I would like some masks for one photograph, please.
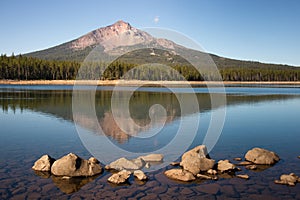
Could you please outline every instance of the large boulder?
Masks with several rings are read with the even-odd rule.
[[[171,169],[164,172],[164,174],[169,178],[182,181],[192,181],[196,179],[192,173],[188,171],[181,169]]]
[[[215,161],[206,157],[207,155],[208,157],[207,151],[205,145],[200,145],[189,151],[188,151],[182,155],[182,160],[181,158],[180,166],[182,166],[184,170],[186,170],[190,172],[194,175],[196,175],[202,171],[206,171],[213,168]]]
[[[83,176],[87,177],[88,176],[93,176],[102,172],[102,168],[99,164],[99,161],[93,157],[88,160],[83,159],[76,155],[77,154],[70,153],[69,154],[59,159],[54,162],[51,168],[51,172],[53,175],[60,176],[78,177]]]
[[[229,162],[229,160],[220,160],[218,163],[217,169],[223,173],[223,172],[235,170],[235,165]]]
[[[48,155],[44,155],[36,161],[33,166],[32,169],[37,171],[50,172],[52,164],[54,163],[55,159],[54,159]]]
[[[121,184],[126,182],[130,176],[131,174],[131,172],[126,170],[123,170],[119,172],[114,174],[108,178],[108,181],[115,184]]]
[[[148,155],[137,157],[142,159],[146,162],[162,162],[164,157],[163,154],[150,154]]]
[[[245,159],[252,162],[256,164],[270,165],[274,164],[280,160],[279,156],[275,153],[271,151],[265,149],[259,148],[254,148],[250,150],[245,154]]]
[[[138,170],[143,168],[145,164],[145,161],[143,159],[139,158],[131,160],[125,159],[127,158],[122,157],[117,160],[112,162],[108,165],[105,166],[105,169],[114,169],[120,171],[125,169],[128,170]]]

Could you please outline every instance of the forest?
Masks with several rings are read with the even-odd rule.
[[[164,67],[158,65],[152,64],[140,66],[134,63],[116,61],[107,66],[109,64],[100,62],[94,63],[85,63],[83,68],[81,61],[45,60],[21,55],[15,56],[16,55],[7,56],[3,53],[0,57],[0,79],[9,80],[63,80],[84,79],[111,80],[123,78],[126,79],[153,80],[182,80],[195,81],[212,80],[219,81],[218,76],[208,70],[204,71],[200,74],[195,68],[189,65],[174,64],[164,68]],[[276,67],[264,66],[260,63],[258,67],[248,67],[235,63],[231,66],[227,62],[226,67],[221,63],[216,62],[223,81],[300,81],[300,68],[294,67],[282,66]],[[77,75],[80,68],[80,72],[77,78]]]

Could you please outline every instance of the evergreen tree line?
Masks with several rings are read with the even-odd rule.
[[[193,81],[214,80],[218,80],[218,75],[208,70],[204,70],[201,75],[194,67],[178,64],[170,66],[173,70],[167,67],[152,64],[140,66],[130,63],[125,63],[121,61],[115,61],[106,68],[106,63],[102,62],[84,63],[83,67],[79,61],[70,61],[42,60],[37,58],[27,57],[21,55],[13,56],[0,55],[0,79],[19,80],[74,80],[80,68],[79,79],[92,79],[110,80],[119,79],[122,77],[126,79],[153,80],[184,80]],[[224,81],[300,81],[300,68],[284,67],[279,68],[265,67],[254,68],[236,67],[219,67],[221,76]]]

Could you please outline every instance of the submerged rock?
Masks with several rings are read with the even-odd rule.
[[[87,160],[81,158],[75,154],[71,153],[69,153],[69,154],[59,159],[54,162],[51,168],[51,172],[53,175],[60,176],[78,177],[83,176],[93,176],[102,172],[102,167],[98,164],[98,160],[94,158],[89,158],[91,159]]]
[[[235,165],[229,162],[229,160],[220,160],[218,163],[218,167],[217,167],[220,172],[221,170],[221,173],[228,171],[232,171],[235,170]]]
[[[55,159],[51,157],[48,155],[44,155],[35,162],[33,167],[31,168],[34,170],[38,171],[49,172],[51,169],[52,164],[54,163]]]
[[[105,169],[113,169],[118,170],[120,171],[125,169],[128,170],[135,170],[142,169],[145,165],[146,164],[144,160],[140,158],[135,159],[131,160],[125,159],[127,158],[122,157],[117,160],[110,163],[109,165],[105,166]]]
[[[245,159],[252,162],[256,164],[269,165],[270,165],[274,164],[280,160],[279,156],[275,153],[271,151],[265,149],[259,148],[254,148],[250,150],[245,154]]]
[[[144,181],[142,180],[147,180],[148,177],[147,177],[143,171],[139,170],[135,170],[133,174],[134,174],[135,177],[139,180]]]
[[[194,175],[190,172],[182,169],[171,169],[164,172],[164,174],[169,178],[173,179],[188,182],[186,181],[191,181],[195,180],[195,179]]]
[[[207,156],[207,150],[205,145],[200,145],[191,150],[186,152],[182,155],[182,159],[180,163],[180,167],[181,165],[185,171],[186,170],[190,172],[194,175],[196,175],[200,173],[202,171],[206,171],[213,168],[215,161],[206,157]]]
[[[253,165],[253,163],[248,161],[242,161],[238,163],[235,165],[242,166]]]
[[[241,161],[243,159],[239,157],[234,158],[233,160],[237,161]]]
[[[288,174],[290,175],[284,174],[280,176],[280,180],[275,180],[274,182],[278,184],[283,184],[291,186],[296,186],[294,185],[298,182],[300,182],[300,178],[293,173]]]
[[[236,175],[236,177],[243,179],[249,179],[249,175],[245,174],[238,174],[240,175]]]
[[[216,176],[209,176],[201,174],[197,174],[197,178],[208,180],[216,180],[219,178]]]
[[[256,170],[257,169],[257,165],[247,165],[245,168],[249,170]]]
[[[144,160],[146,162],[162,162],[164,157],[163,154],[151,154],[147,155],[138,157],[138,159],[140,158]]]
[[[126,170],[123,170],[119,172],[114,174],[108,178],[108,181],[115,184],[121,184],[126,182],[130,176],[131,174],[131,172]]]

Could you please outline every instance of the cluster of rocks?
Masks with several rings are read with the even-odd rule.
[[[34,163],[33,170],[45,172],[49,172],[54,175],[57,176],[64,176],[65,178],[70,177],[87,177],[96,175],[101,173],[102,172],[102,168],[97,159],[93,157],[87,160],[81,158],[75,154],[71,153],[70,153],[66,155],[57,160],[56,160],[48,155],[44,155]]]
[[[92,157],[87,160],[81,158],[75,154],[69,152],[69,154],[57,160],[56,160],[48,155],[44,155],[34,163],[32,169],[37,171],[44,172],[49,172],[55,176],[59,176],[65,179],[72,177],[88,177],[96,175],[102,173],[102,168],[99,162],[96,158]],[[141,169],[145,167],[148,168],[150,167],[150,163],[162,162],[164,156],[161,154],[149,154],[151,155],[141,156],[135,159],[129,160],[123,157],[105,166],[105,169],[108,170],[117,171],[117,173],[113,173],[113,175],[108,178],[108,181],[115,184],[121,184],[127,182],[132,173],[139,181],[144,181],[148,178],[145,174]]]
[[[127,159],[123,157],[116,160],[105,166],[106,171],[107,170],[117,170],[118,172],[113,174],[113,175],[108,178],[108,181],[115,184],[121,184],[127,182],[131,175],[132,173],[138,180],[142,181],[146,181],[148,178],[142,170],[144,167],[149,168],[151,164],[149,163],[162,162],[164,157],[162,154],[148,154],[150,155],[143,156],[130,160]]]
[[[231,163],[229,160],[221,160],[217,162],[211,158],[208,154],[207,149],[205,145],[200,145],[191,150],[184,153],[181,158],[181,162],[177,163],[174,162],[170,164],[173,166],[179,165],[182,168],[176,168],[165,171],[164,174],[169,178],[181,181],[192,181],[197,178],[202,179],[213,180],[217,180],[219,175],[226,173],[232,174],[239,178],[245,179],[249,179],[249,176],[246,174],[241,174],[235,175],[235,171],[240,171],[242,170],[236,166],[238,165],[245,166],[245,168],[253,170],[257,169],[257,165],[272,165],[279,161],[279,157],[276,153],[260,148],[254,148],[248,151],[245,155],[245,160],[247,161],[242,161],[242,158],[235,158],[236,161],[240,161],[240,163],[236,164]]]

